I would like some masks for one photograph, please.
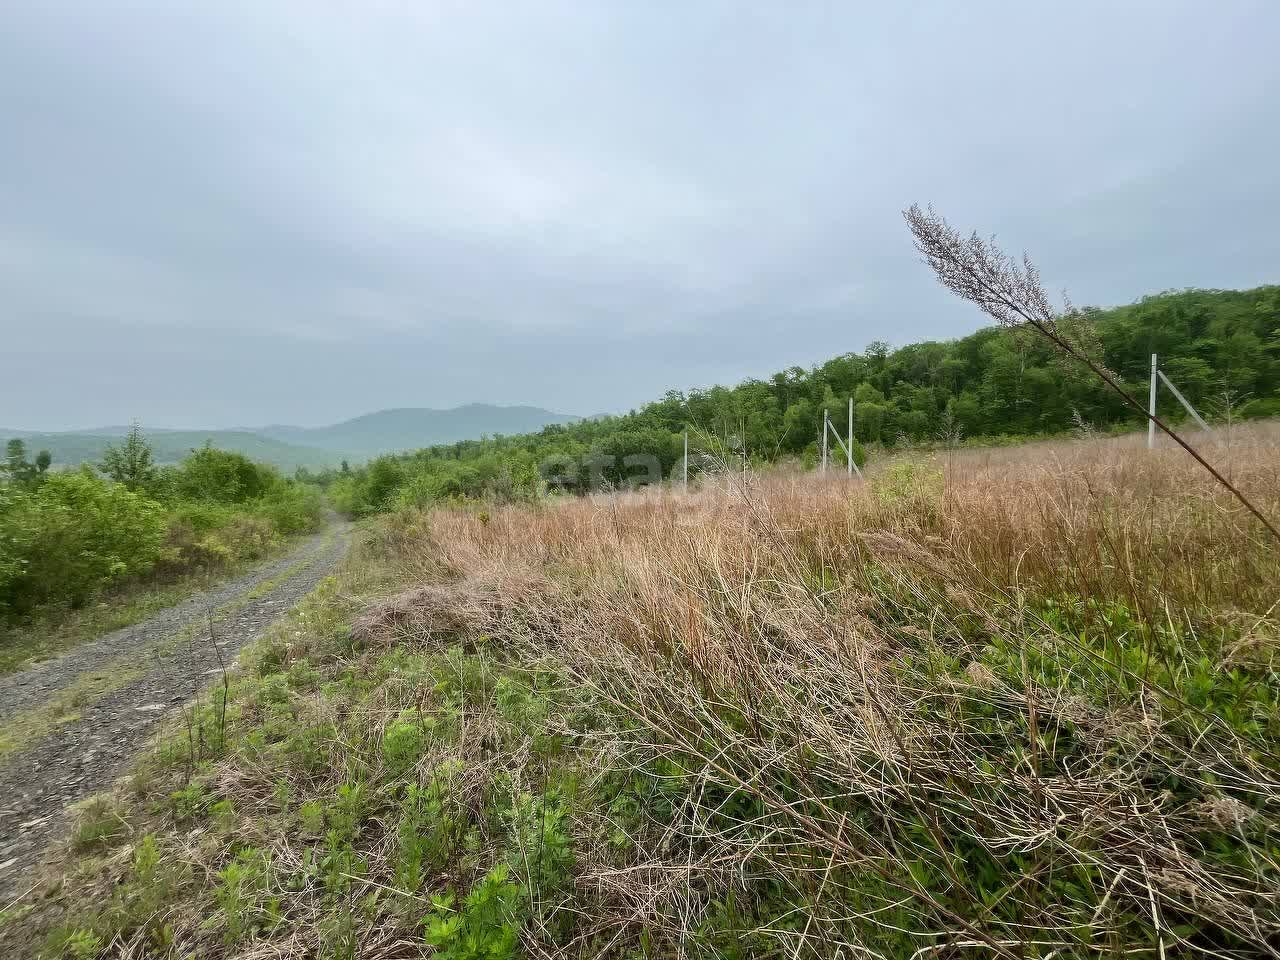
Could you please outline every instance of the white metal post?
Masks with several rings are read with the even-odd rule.
[[[849,399],[848,410],[848,440],[846,449],[847,459],[847,474],[851,477],[853,473],[854,461],[852,452],[854,439],[853,436],[853,399],[851,395]]]
[[[686,495],[688,491],[688,431],[686,430],[684,434],[683,480],[683,490]]]
[[[827,411],[824,407],[823,414],[822,436],[821,453],[821,471],[825,474],[827,467],[827,440],[829,416]]]
[[[1154,418],[1156,414],[1158,378],[1158,357],[1154,352],[1151,357],[1151,376],[1149,394],[1149,414],[1147,444],[1149,450],[1155,447],[1156,429]]]

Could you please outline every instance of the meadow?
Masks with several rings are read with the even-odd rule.
[[[1180,451],[1082,433],[1076,439],[1004,449],[909,451],[872,464],[866,483],[783,468],[704,475],[688,495],[670,489],[400,511],[374,520],[343,568],[254,650],[242,671],[194,706],[117,791],[90,804],[40,890],[4,914],[0,942],[44,956],[598,957],[1274,956],[1280,931],[1278,588],[1277,550],[1257,523]],[[1280,427],[1260,422],[1192,440],[1270,517],[1280,514]]]

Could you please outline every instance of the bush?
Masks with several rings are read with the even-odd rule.
[[[186,498],[227,503],[239,503],[260,498],[281,482],[279,473],[268,465],[256,463],[243,455],[206,446],[192,452],[184,461],[175,481],[176,493]]]
[[[207,571],[262,558],[278,543],[277,528],[270,519],[222,504],[181,502],[172,513],[166,535],[159,573],[172,578],[198,571]]]
[[[508,863],[514,872],[522,878],[526,887],[541,896],[560,890],[568,883],[574,860],[568,810],[563,800],[555,796],[535,796],[526,792],[513,798],[510,809],[503,814],[508,829],[507,846]]]
[[[352,476],[346,475],[332,482],[327,489],[328,497],[335,510],[344,515],[350,517],[356,516],[360,508],[359,488],[356,479]]]
[[[76,607],[110,584],[149,572],[161,557],[165,533],[165,520],[162,506],[119,485],[83,472],[51,474],[34,494],[10,496],[0,514],[0,611],[21,612],[43,603],[68,603]]]
[[[388,777],[393,780],[403,779],[417,763],[424,747],[423,729],[411,719],[402,719],[391,724],[384,733],[382,744],[383,758]]]
[[[313,532],[322,527],[324,512],[324,502],[322,493],[314,486],[292,482],[282,482],[274,487],[265,495],[257,506],[257,511],[272,523],[277,531],[285,536]]]
[[[412,894],[418,890],[429,873],[443,871],[454,856],[461,842],[467,818],[454,795],[456,782],[462,770],[462,764],[457,760],[441,764],[433,773],[426,786],[411,784],[406,790],[401,803],[394,863],[394,874],[398,889]]]
[[[276,925],[280,917],[279,902],[269,894],[272,864],[270,854],[248,846],[239,852],[235,858],[216,874],[217,881],[214,896],[225,924],[223,941],[231,947]]]
[[[46,604],[78,607],[110,587],[145,576],[172,580],[196,572],[216,570],[265,557],[282,537],[319,530],[324,516],[323,494],[314,486],[284,480],[272,467],[256,464],[241,455],[206,447],[194,452],[180,468],[164,468],[135,489],[96,475],[90,470],[43,474],[39,485],[0,484],[0,622],[11,621]]]
[[[0,484],[0,619],[6,613],[12,589],[21,579],[25,572],[26,564],[24,556],[20,555],[6,519],[14,511],[26,500],[25,496],[15,488]]]
[[[1274,417],[1280,416],[1280,397],[1273,397],[1269,398],[1260,398],[1252,400],[1242,406],[1239,411],[1239,417],[1243,419]]]

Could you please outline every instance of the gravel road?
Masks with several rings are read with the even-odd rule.
[[[336,522],[282,558],[139,622],[0,680],[0,734],[21,729],[20,722],[56,705],[59,723],[49,731],[27,738],[0,760],[0,909],[25,891],[24,875],[51,843],[66,831],[69,805],[111,786],[152,733],[154,726],[220,674],[218,653],[209,639],[208,615],[213,610],[218,647],[227,663],[329,574],[348,548],[351,525]]]

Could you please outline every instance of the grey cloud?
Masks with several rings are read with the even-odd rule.
[[[1280,10],[1269,2],[1022,5],[1008,3],[892,5],[592,4],[29,3],[0,8],[0,329],[7,361],[0,387],[0,425],[56,429],[138,418],[160,425],[223,425],[288,420],[314,424],[385,406],[523,401],[581,413],[627,408],[671,388],[735,380],[865,346],[968,333],[982,318],[940,293],[914,257],[898,212],[912,200],[933,201],[959,224],[989,230],[1038,257],[1049,283],[1068,286],[1077,302],[1114,303],[1177,285],[1237,286],[1275,280],[1280,67],[1271,48]]]

